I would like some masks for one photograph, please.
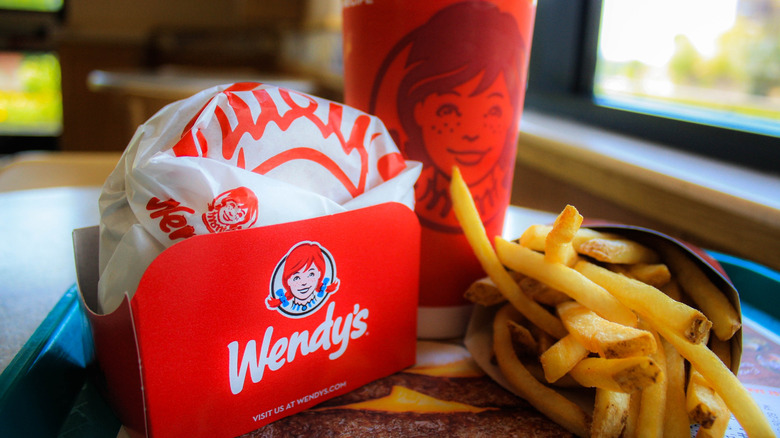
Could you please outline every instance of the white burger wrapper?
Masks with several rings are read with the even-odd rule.
[[[387,202],[399,202],[414,210],[414,184],[421,171],[421,163],[404,160],[381,120],[350,107],[297,92],[259,83],[240,83],[217,86],[165,107],[138,128],[115,169],[103,187],[99,202],[101,220],[100,230],[98,298],[101,312],[110,313],[118,307],[126,293],[132,297],[144,272],[154,258],[166,248],[188,236],[278,224],[328,215]]]

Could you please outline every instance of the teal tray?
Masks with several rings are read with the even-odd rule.
[[[0,376],[0,437],[116,437],[121,424],[90,380],[94,358],[94,348],[87,318],[81,307],[77,290],[75,286],[67,291]]]
[[[707,252],[721,264],[740,295],[740,302],[744,316],[751,319],[774,333],[780,333],[780,273],[759,264],[726,254],[709,251]]]
[[[74,286],[66,292],[43,322],[0,376],[0,436],[6,437],[115,438],[121,424],[98,392],[93,380],[94,349],[87,319],[81,307],[78,292]],[[761,265],[721,253],[709,252],[723,267],[739,292],[743,315],[775,333],[780,333],[780,274]]]

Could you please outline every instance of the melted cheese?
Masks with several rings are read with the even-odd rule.
[[[484,373],[475,362],[468,351],[463,346],[441,342],[425,341],[418,341],[417,346],[417,350],[416,365],[404,371],[410,373],[439,377],[479,377],[484,375]]]
[[[465,359],[459,361],[441,365],[418,365],[404,371],[409,373],[425,375],[437,377],[479,377],[485,374],[476,364],[472,359]]]
[[[393,412],[397,413],[402,412],[433,413],[462,412],[478,413],[496,408],[481,408],[462,403],[437,399],[416,391],[400,386],[394,386],[390,394],[381,398],[340,406],[336,406],[324,409],[350,409]]]

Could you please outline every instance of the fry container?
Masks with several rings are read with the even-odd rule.
[[[735,308],[740,316],[741,324],[741,311],[739,293],[720,264],[699,247],[651,229],[621,224],[611,224],[591,222],[586,228],[617,235],[637,242],[657,251],[663,257],[671,251],[678,252],[695,264],[724,295]],[[464,341],[467,348],[480,367],[498,383],[506,389],[521,397],[522,396],[509,382],[493,359],[493,321],[495,314],[503,304],[488,307],[476,306],[471,318]],[[593,408],[593,390],[586,388],[569,389],[555,388],[563,395],[580,406],[587,412]],[[731,351],[730,362],[725,364],[735,375],[738,373],[743,349],[742,342],[742,329],[740,328],[729,341]],[[513,239],[518,236],[506,236]]]
[[[588,228],[607,233],[613,233],[640,243],[659,252],[663,261],[669,265],[673,275],[675,275],[675,266],[668,262],[672,252],[679,254],[688,259],[700,270],[704,273],[706,277],[727,299],[736,310],[741,324],[742,311],[739,292],[736,288],[720,263],[701,248],[678,238],[647,228],[621,224],[609,224],[597,225],[587,225]],[[743,331],[740,327],[728,342],[731,348],[731,363],[726,364],[734,374],[738,373],[743,349],[742,336]]]
[[[439,1],[387,0],[368,2],[345,2],[343,8],[345,103],[378,116],[385,123],[405,157],[423,163],[423,170],[416,186],[416,212],[422,226],[420,288],[418,336],[424,338],[448,338],[463,334],[472,308],[462,297],[469,284],[484,274],[453,214],[448,189],[453,166],[459,167],[471,191],[489,236],[500,234],[510,198],[520,118],[522,111],[536,0],[484,1]]]

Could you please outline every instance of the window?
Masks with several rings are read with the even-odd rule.
[[[780,172],[780,33],[780,6],[773,0],[606,0],[546,0],[539,2],[529,73],[527,107],[655,141],[703,155],[767,171]]]
[[[0,0],[0,9],[11,9],[27,11],[57,12],[62,9],[63,4],[63,0]]]
[[[62,104],[59,61],[55,49],[52,34],[62,18],[64,0],[0,0],[0,154],[16,152],[27,149],[55,149],[62,126]]]
[[[47,52],[7,51],[0,51],[0,134],[57,136],[61,130],[62,110],[59,63],[55,54]]]

